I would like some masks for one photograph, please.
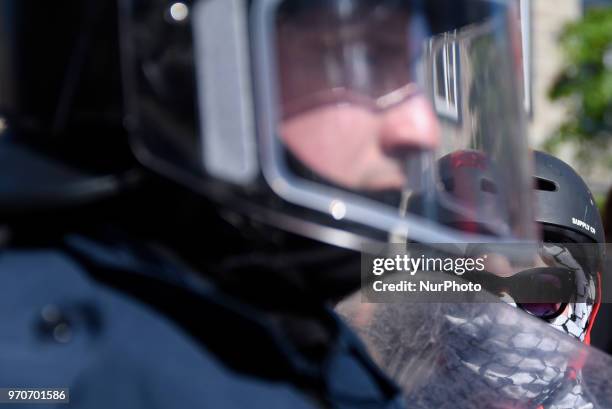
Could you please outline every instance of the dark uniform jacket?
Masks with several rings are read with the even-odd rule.
[[[69,236],[55,248],[5,248],[0,255],[0,387],[31,388],[69,387],[70,404],[56,404],[62,408],[263,408],[399,408],[404,406],[399,391],[375,366],[356,337],[331,310],[325,309],[321,319],[332,321],[338,330],[323,359],[314,361],[300,351],[267,315],[227,295],[163,253],[139,249],[123,242],[98,241],[80,236]]]

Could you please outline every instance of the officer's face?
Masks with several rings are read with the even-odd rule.
[[[367,190],[400,189],[404,184],[406,176],[403,161],[409,151],[436,148],[439,142],[439,127],[431,106],[427,99],[419,93],[410,70],[411,60],[406,38],[410,28],[405,15],[389,13],[371,21],[364,19],[338,27],[333,24],[308,30],[310,24],[318,24],[324,17],[312,16],[279,27],[277,43],[284,114],[279,133],[285,145],[295,157],[314,172],[336,184],[352,189]]]
[[[361,107],[348,104],[329,105],[303,113],[283,122],[281,129],[281,136],[286,145],[294,155],[317,173],[340,185],[355,189],[399,189],[404,184],[405,172],[402,165],[402,157],[407,151],[417,148],[433,149],[438,145],[439,131],[437,121],[428,102],[421,96],[415,96],[387,111],[375,113]]]

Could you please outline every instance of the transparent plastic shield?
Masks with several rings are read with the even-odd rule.
[[[356,330],[377,362],[402,387],[410,408],[537,408],[542,406],[546,408],[612,408],[612,358],[607,355],[584,344],[513,307],[497,302],[483,294],[480,303],[363,304],[356,295],[340,303],[337,309]]]
[[[272,189],[289,202],[331,214],[334,218],[427,242],[469,241],[465,235],[480,235],[505,239],[534,239],[531,196],[531,158],[526,145],[520,81],[521,53],[515,2],[495,0],[336,0],[332,1],[272,0],[259,2],[254,8],[260,96],[259,111],[263,120],[260,135],[264,142],[262,169]]]

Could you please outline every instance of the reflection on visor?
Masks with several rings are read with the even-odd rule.
[[[412,36],[411,11],[397,6],[397,2],[353,2],[336,2],[339,7],[311,7],[301,13],[282,7],[277,18],[277,42],[280,64],[280,74],[283,108],[299,106],[303,109],[316,107],[316,103],[325,103],[329,98],[345,96],[344,102],[356,101],[350,94],[361,95],[360,101],[369,99],[373,102],[413,82],[415,78],[410,65],[416,57],[409,54]],[[348,90],[344,95],[338,95],[338,90]],[[306,105],[306,101],[310,101],[312,105]]]

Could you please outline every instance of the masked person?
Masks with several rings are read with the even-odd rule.
[[[490,292],[516,308],[543,321],[556,330],[568,335],[567,340],[546,332],[533,331],[528,324],[518,319],[520,314],[505,311],[502,304],[425,304],[424,308],[436,311],[427,315],[417,306],[411,304],[409,310],[400,305],[380,307],[369,315],[370,322],[359,322],[360,317],[351,317],[349,306],[343,306],[344,310],[363,335],[380,362],[402,385],[410,385],[408,395],[414,407],[573,408],[607,407],[591,394],[581,372],[586,353],[572,353],[570,338],[589,344],[592,330],[601,300],[601,270],[605,252],[602,222],[591,192],[577,173],[561,160],[543,152],[535,152],[534,186],[537,222],[542,226],[543,238],[537,261],[529,268],[503,275],[501,269],[494,269],[485,277],[468,273],[462,276],[467,280],[480,281]],[[461,200],[480,195],[478,216],[485,214],[487,219],[496,219],[504,207],[505,198],[496,193],[497,187],[490,180],[495,180],[496,166],[482,153],[470,149],[448,154],[437,163],[447,193]],[[481,222],[475,217],[470,219],[447,211],[444,217],[447,222],[475,230],[481,229]],[[487,244],[473,243],[467,253],[478,257]],[[418,349],[430,352],[418,352],[421,360],[405,356]],[[406,345],[396,349],[389,342],[401,343]]]
[[[3,318],[0,385],[70,388],[71,406],[84,407],[402,407],[400,390],[378,370],[351,332],[326,304],[355,290],[359,283],[358,252],[362,243],[384,243],[391,237],[428,243],[524,240],[535,238],[530,202],[531,180],[518,84],[520,67],[514,2],[494,0],[383,1],[215,0],[184,2],[121,0],[118,44],[99,34],[113,27],[100,2],[78,3],[41,10],[37,4],[21,1],[3,9],[8,21],[3,74],[3,109],[9,112],[3,175],[9,175],[3,209],[19,212],[20,218],[8,218],[7,240],[0,263],[3,280],[0,308]],[[434,214],[413,212],[404,205],[415,194],[442,207],[471,215],[478,200],[457,203],[441,190],[437,174],[425,171],[442,155],[461,147],[483,151],[500,165],[494,183],[513,194],[504,214],[480,233],[442,224]],[[34,70],[41,53],[54,63],[50,72]],[[125,152],[123,124],[130,130],[130,147],[138,162]],[[29,175],[19,185],[8,181],[25,168]],[[121,89],[114,81],[119,59],[123,69]],[[125,95],[125,110],[115,97]],[[46,35],[33,36],[26,26]],[[61,30],[44,30],[55,22]],[[75,37],[74,46],[60,47]]]
[[[542,152],[535,152],[536,176],[536,220],[543,225],[543,253],[547,265],[559,268],[571,277],[572,293],[558,303],[540,304],[528,304],[521,307],[529,313],[539,317],[547,322],[553,327],[587,344],[591,343],[591,333],[602,298],[601,287],[605,249],[604,227],[597,206],[589,189],[582,179],[569,165],[554,157]],[[565,376],[565,386],[557,390],[544,406],[558,408],[593,407],[593,402],[584,390],[580,362],[569,363]],[[545,275],[545,279],[559,279],[558,275],[549,277]]]
[[[586,343],[590,343],[590,333],[596,313],[595,302],[602,297],[597,295],[601,290],[601,274],[605,252],[604,228],[600,214],[589,188],[579,175],[567,164],[551,155],[536,150],[535,157],[534,189],[536,208],[535,220],[541,225],[543,243],[532,269],[518,273],[492,269],[493,275],[502,276],[499,280],[492,279],[490,284],[498,284],[499,289],[489,286],[494,293],[515,287],[519,290],[518,300],[513,300],[513,294],[506,292],[509,301],[532,315],[542,318],[553,326]],[[473,207],[477,210],[471,218],[449,212],[445,216],[446,223],[461,226],[462,230],[482,230],[483,220],[499,220],[506,211],[508,199],[492,181],[497,180],[497,166],[479,151],[462,150],[447,155],[438,162],[441,179],[448,194],[464,202],[477,198]],[[541,297],[557,302],[525,302],[532,296],[531,291],[520,293],[524,287],[533,287],[536,292],[544,292]],[[479,244],[472,244],[468,253],[479,254]],[[516,282],[514,286],[504,282],[504,275]],[[485,260],[485,267],[492,267]],[[546,293],[546,287],[554,291]]]
[[[536,220],[542,227],[543,235],[538,264],[533,268],[518,273],[508,279],[516,281],[517,294],[507,293],[502,294],[508,303],[544,321],[554,328],[580,341],[590,344],[591,333],[601,300],[601,270],[605,253],[605,242],[601,217],[590,190],[580,176],[567,164],[552,155],[536,151],[534,180],[535,186]],[[493,387],[514,386],[507,388],[508,395],[521,396],[535,407],[539,404],[546,408],[559,408],[594,407],[591,398],[584,388],[581,372],[581,359],[568,360],[553,356],[550,344],[529,338],[529,334],[523,334],[522,343],[526,348],[497,349],[497,359],[491,355],[492,360],[511,362],[503,356],[523,356],[528,364],[517,363],[513,370],[510,364],[503,370],[488,363],[483,364],[483,357],[464,355],[466,362],[478,362],[484,377],[488,377]],[[543,298],[541,303],[529,298],[531,292],[520,291],[530,287]]]

